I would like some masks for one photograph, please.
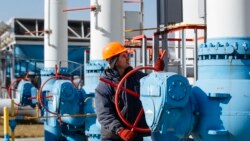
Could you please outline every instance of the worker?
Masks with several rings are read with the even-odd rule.
[[[121,120],[118,115],[115,108],[115,88],[108,84],[104,82],[100,81],[99,84],[95,90],[95,101],[97,117],[98,120],[101,125],[101,141],[143,141],[143,136],[150,136],[150,133],[136,133],[132,130],[127,127]],[[118,84],[124,75],[133,69],[129,63],[129,56],[126,49],[123,45],[118,42],[111,42],[104,47],[102,54],[103,59],[108,62],[108,67],[104,71],[102,75],[103,78],[112,82]],[[119,104],[121,112],[128,122],[134,123],[142,107],[142,103],[141,103],[140,99],[128,94],[127,95],[125,91],[121,91]],[[139,88],[140,84],[139,80],[148,74],[139,71],[128,77],[124,85],[126,88],[136,92],[139,94]],[[138,124],[138,127],[143,128],[148,128],[145,118],[144,113]],[[156,70],[163,70],[164,66],[163,60],[159,59],[156,63]]]

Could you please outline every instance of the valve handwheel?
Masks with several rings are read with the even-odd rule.
[[[19,83],[21,80],[26,80],[23,78],[19,78],[15,80],[9,85],[9,86],[7,90],[8,97],[11,99],[13,99],[12,95],[12,91],[16,91],[16,88],[15,90],[14,85]],[[20,103],[16,103],[14,100],[14,104],[17,106],[21,106],[21,104]]]
[[[156,70],[154,67],[148,66],[144,66],[146,67],[139,67],[134,69],[129,72],[122,78],[117,87],[117,89],[115,95],[115,104],[116,110],[118,114],[118,115],[124,124],[125,124],[130,128],[133,130],[144,133],[150,132],[150,129],[149,128],[145,128],[137,127],[137,125],[144,111],[143,112],[143,107],[138,114],[138,115],[134,123],[133,124],[127,121],[124,117],[121,112],[121,110],[118,103],[119,103],[119,97],[121,89],[126,79],[131,75],[138,71],[143,69],[147,69]],[[139,93],[138,96],[135,97],[139,98]],[[128,91],[126,92],[129,94],[130,94]],[[132,94],[131,95],[135,96],[136,95]]]
[[[14,85],[19,83],[20,81],[25,80],[29,80],[28,75],[29,77],[29,73],[27,72],[24,78],[19,78],[13,81],[9,86],[7,90],[8,97],[11,99],[13,99],[12,95],[12,91],[16,91],[16,88],[14,88]],[[14,104],[17,106],[22,106],[19,102],[19,104],[14,101]]]
[[[55,76],[52,76],[45,81],[41,86],[38,91],[37,96],[37,98],[42,108],[47,112],[58,116],[58,117],[60,116],[57,112],[53,112],[48,109],[48,107],[47,109],[43,103],[42,99],[43,99],[42,93],[43,89],[47,82],[48,83],[50,80],[55,79],[63,79],[70,80],[72,84],[73,84],[76,89],[77,87],[72,80],[68,77],[56,74]]]

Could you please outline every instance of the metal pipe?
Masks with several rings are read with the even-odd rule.
[[[124,3],[142,3],[143,0],[124,0]]]
[[[204,25],[207,26],[207,0],[204,0]],[[207,30],[204,30],[204,42],[207,42]]]
[[[4,141],[9,141],[10,136],[9,135],[10,130],[9,129],[9,114],[8,107],[4,107]]]
[[[65,12],[72,11],[85,10],[91,10],[92,11],[96,9],[96,6],[90,6],[90,7],[77,8],[67,9],[62,11]]]
[[[144,28],[143,22],[144,24],[144,0],[139,0],[141,1],[140,6],[141,17],[141,21],[140,25],[141,23],[140,28],[144,29],[142,28]],[[143,34],[144,34],[144,33],[143,32]]]
[[[68,49],[68,41],[67,32],[68,21],[67,20],[67,13],[63,12],[63,9],[65,9],[67,4],[67,0],[59,0],[61,1],[55,0],[45,0],[45,11],[44,16],[45,14],[45,19],[44,24],[45,30],[49,30],[50,32],[44,35],[44,68],[47,69],[52,69],[57,65],[58,61],[63,60],[68,60],[68,53],[67,55]],[[67,68],[69,64],[65,63],[62,63],[62,68]]]
[[[147,64],[147,39],[145,35],[142,39],[142,66],[146,66]],[[144,70],[143,70],[144,72],[146,71]]]
[[[181,43],[180,42],[182,41],[178,41],[178,56],[177,57],[178,61],[178,65],[177,63],[178,67],[178,74],[181,74],[181,59],[180,61],[181,55]]]
[[[168,53],[169,54],[168,45],[168,33],[164,33],[162,36],[162,49],[167,51]],[[169,60],[169,56],[170,55],[166,55],[167,56],[163,58],[164,62],[165,62],[165,66],[164,71],[168,71],[168,64]]]
[[[152,65],[154,65],[156,61],[159,56],[159,35],[155,35],[153,36],[153,40],[152,55]]]
[[[11,99],[11,112],[10,114],[12,119],[11,120],[15,120],[14,117],[15,116],[15,107],[14,107],[14,100],[13,99]],[[11,139],[13,141],[15,140],[15,132],[13,127],[13,130],[11,130]],[[12,128],[11,128],[12,129]]]
[[[123,13],[123,1],[119,0],[90,0],[90,5],[94,5],[98,8],[96,10],[91,12],[90,14],[91,26],[91,42],[90,40],[91,45],[90,56],[90,60],[102,60],[102,55],[101,51],[104,46],[108,43],[113,41],[117,41],[123,43],[123,19],[122,21]]]
[[[10,47],[11,51],[12,52],[10,56],[11,60],[11,64],[10,75],[10,82],[14,81],[15,79],[15,50],[14,52],[15,48],[11,49],[13,47]],[[13,95],[16,93],[13,93],[12,96],[12,98],[16,98],[16,95]]]
[[[46,118],[58,118],[58,115],[53,115],[55,116],[34,116],[36,117],[28,116],[23,116],[17,118],[21,119],[28,120]],[[79,114],[65,115],[60,115],[60,117],[94,117],[97,115],[92,113],[87,113],[85,114]]]
[[[186,67],[186,47],[185,49],[186,43],[186,37],[185,33],[186,35],[185,30],[184,28],[182,31],[182,74],[185,78],[187,76]]]
[[[194,80],[197,80],[198,78],[198,69],[197,71],[198,67],[197,69],[198,64],[197,66],[198,62],[198,58],[197,60],[198,56],[198,51],[197,53],[198,45],[198,37],[197,33],[198,35],[197,29],[194,29],[195,36],[194,43],[195,41],[194,52],[194,63],[193,61],[194,67]]]

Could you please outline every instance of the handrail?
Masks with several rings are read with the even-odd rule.
[[[190,48],[186,46],[186,42],[194,42],[194,62],[194,76],[196,80],[198,75],[197,72],[197,50],[198,42],[201,41],[206,41],[206,32],[207,28],[205,24],[177,24],[175,25],[171,25],[163,27],[154,28],[134,29],[127,30],[124,32],[130,32],[146,30],[158,30],[153,34],[153,38],[149,38],[142,34],[134,37],[130,40],[125,41],[125,46],[131,48],[142,48],[144,42],[141,40],[143,39],[147,41],[152,41],[152,44],[146,45],[145,49],[146,48],[153,49],[155,50],[149,55],[153,57],[149,57],[154,61],[151,62],[154,62],[157,56],[161,51],[159,42],[160,41],[162,42],[161,46],[164,47],[169,48],[168,45],[168,41],[173,42],[179,42],[176,44],[178,48],[178,58],[182,58],[181,61],[183,62],[181,68],[179,65],[178,72],[178,73],[183,72],[182,73],[185,77],[187,75],[186,68],[186,50],[184,50]],[[183,33],[178,37],[171,38],[165,37],[165,36],[170,33],[177,32],[175,31],[180,31]],[[190,29],[194,30],[194,37],[188,38],[186,38],[186,31],[184,30],[187,30]],[[204,30],[204,35],[198,37],[198,30]],[[168,69],[166,64],[166,70]],[[167,62],[168,58],[166,58]],[[179,55],[182,54],[181,56]],[[181,70],[182,67],[182,71]]]
[[[180,24],[178,25],[170,26],[166,26],[168,27],[163,30],[165,31],[159,31],[154,33],[154,35],[158,35],[163,34],[167,32],[168,33],[174,32],[179,30],[188,29],[202,29],[206,30],[207,29],[206,25],[202,24]]]
[[[169,30],[169,31],[173,32],[173,30],[186,29],[205,29],[207,28],[205,24],[178,24],[176,25],[172,25],[161,27],[144,28],[138,29],[125,29],[125,32],[132,32],[146,30],[155,30],[164,29],[164,31],[159,31],[159,33],[161,33],[165,31],[165,30]]]

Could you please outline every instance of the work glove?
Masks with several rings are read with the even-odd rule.
[[[133,139],[135,135],[136,134],[132,131],[128,129],[121,129],[118,133],[118,134],[120,137],[121,138],[125,141],[133,141]]]
[[[156,71],[163,71],[165,66],[164,60],[160,58],[159,57],[155,63],[154,67]]]

